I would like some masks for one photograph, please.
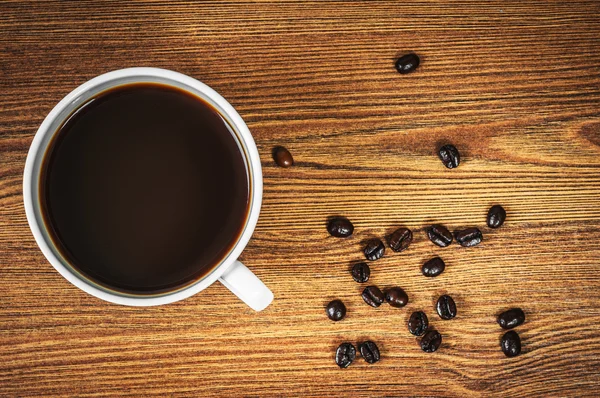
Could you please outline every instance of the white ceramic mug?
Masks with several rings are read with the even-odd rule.
[[[254,310],[260,311],[268,306],[273,299],[273,294],[250,270],[237,260],[242,251],[248,243],[257,223],[262,200],[262,173],[259,155],[253,138],[246,124],[232,106],[218,93],[206,85],[188,76],[172,71],[155,68],[129,68],[114,71],[101,75],[83,84],[71,92],[56,105],[41,124],[33,140],[27,158],[24,172],[23,189],[25,209],[29,224],[38,246],[51,264],[63,277],[82,290],[101,299],[114,303],[133,306],[148,306],[166,304],[187,298],[203,290],[218,280]],[[220,263],[208,274],[194,283],[181,289],[155,295],[139,295],[123,293],[98,285],[84,276],[63,257],[53,243],[43,221],[39,196],[39,182],[43,157],[52,138],[69,115],[89,100],[105,90],[118,86],[139,82],[151,82],[169,85],[185,90],[201,98],[215,108],[228,123],[246,158],[250,182],[250,204],[244,228],[236,243]]]

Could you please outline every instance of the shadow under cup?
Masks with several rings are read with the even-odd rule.
[[[48,236],[67,266],[81,278],[101,289],[124,295],[151,296],[168,294],[185,288],[206,277],[227,257],[240,239],[248,220],[252,195],[252,182],[247,151],[235,131],[218,110],[205,100],[187,90],[164,83],[134,82],[107,88],[79,104],[56,129],[43,155],[39,180],[39,204]]]

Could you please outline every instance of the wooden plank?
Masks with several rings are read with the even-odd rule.
[[[600,117],[600,3],[595,1],[373,2],[354,1],[308,2],[249,1],[209,2],[40,2],[2,1],[0,11],[0,395],[7,396],[483,396],[597,396],[600,360]],[[257,230],[241,259],[271,287],[277,299],[267,310],[256,315],[219,284],[185,301],[158,308],[129,308],[104,303],[72,287],[47,263],[32,238],[25,218],[21,191],[23,163],[35,131],[49,110],[73,88],[99,73],[130,66],[158,66],[184,72],[214,87],[236,107],[255,135],[264,169],[264,203]],[[405,254],[390,253],[372,265],[372,283],[383,287],[399,285],[408,292],[411,301],[406,309],[369,308],[359,296],[362,287],[351,279],[348,268],[361,257],[362,241],[386,234],[402,224],[414,230],[416,240]],[[484,226],[487,209],[496,202],[505,205],[509,220],[499,231],[483,228],[485,240],[479,247],[438,249],[428,242],[422,229],[435,221],[452,227]],[[518,329],[523,339],[523,355],[509,360],[499,350],[500,331],[494,315],[514,305],[525,309],[528,321]],[[445,339],[439,352],[425,355],[405,328],[409,314],[423,308]],[[368,338],[380,344],[383,361],[370,366],[360,359],[343,371],[333,363],[334,349],[343,341],[359,342]],[[327,236],[324,220],[335,214],[347,215],[357,227],[354,237],[342,240]],[[434,151],[441,142],[453,142],[461,151],[464,161],[457,170],[444,170]],[[432,309],[437,296],[447,292],[456,299],[460,314],[453,321],[441,321]],[[423,62],[415,73],[401,77],[393,68],[395,57],[407,51],[417,51]],[[418,273],[421,262],[439,253],[449,266],[442,276],[428,280]],[[348,307],[347,319],[333,324],[324,315],[324,305],[333,298],[341,298]],[[275,167],[270,154],[275,144],[290,148],[297,164],[288,170]]]

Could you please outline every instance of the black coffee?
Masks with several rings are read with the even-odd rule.
[[[46,223],[55,244],[73,267],[92,280],[112,289],[137,294],[155,294],[185,286],[207,275],[227,254],[241,235],[248,211],[250,186],[245,158],[227,123],[213,107],[196,96],[171,86],[149,83],[136,83],[118,87],[102,93],[76,110],[58,131],[45,156],[40,183],[41,203]]]

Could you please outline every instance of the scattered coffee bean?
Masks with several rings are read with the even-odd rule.
[[[370,276],[370,268],[367,263],[361,262],[355,264],[352,269],[352,276],[355,281],[359,283],[363,283],[368,281]]]
[[[329,220],[327,227],[328,232],[335,237],[347,237],[352,235],[354,228],[353,224],[345,217],[336,217]]]
[[[420,58],[414,53],[410,53],[401,57],[396,61],[395,66],[397,70],[400,74],[407,74],[415,70],[419,66],[420,62]]]
[[[457,314],[457,309],[456,305],[454,301],[450,296],[446,295],[442,295],[438,300],[436,305],[436,309],[438,314],[442,319],[447,320],[454,318]]]
[[[420,343],[421,349],[425,352],[435,352],[440,346],[442,342],[442,337],[440,333],[435,330],[431,330],[427,332],[421,339]]]
[[[408,324],[408,329],[411,334],[418,336],[424,335],[428,328],[428,319],[426,315],[423,311],[417,311],[412,313],[409,319]]]
[[[456,231],[455,234],[456,241],[463,247],[470,247],[475,246],[482,242],[483,238],[481,231],[477,228],[467,228],[467,229]]]
[[[336,364],[341,368],[347,368],[354,360],[356,356],[356,348],[350,343],[346,342],[341,344],[336,350],[335,359]]]
[[[389,236],[388,243],[391,249],[396,252],[401,252],[407,249],[413,239],[413,234],[409,229],[405,228],[399,228]]]
[[[342,301],[338,299],[332,301],[327,305],[326,310],[327,315],[331,320],[336,321],[343,319],[346,313],[346,308]]]
[[[487,223],[488,227],[493,228],[498,228],[503,225],[506,218],[506,211],[502,206],[498,205],[494,205],[489,209],[487,217]]]
[[[398,287],[392,287],[386,291],[385,296],[385,300],[392,306],[398,308],[405,307],[408,303],[408,296],[402,288]]]
[[[385,251],[385,247],[383,243],[380,239],[375,238],[368,241],[366,246],[364,249],[364,253],[366,258],[371,261],[374,261],[383,257]]]
[[[497,321],[500,326],[504,329],[512,329],[524,323],[525,319],[525,315],[522,309],[518,308],[513,308],[504,312],[499,315]]]
[[[368,286],[363,290],[362,295],[363,300],[369,305],[373,307],[379,307],[383,303],[385,298],[384,295],[378,287],[374,286]]]
[[[443,260],[439,257],[434,257],[423,264],[421,270],[423,275],[427,277],[434,277],[440,275],[445,269],[445,264]]]
[[[359,350],[361,354],[365,361],[371,364],[378,362],[380,359],[380,352],[377,346],[374,342],[370,341],[366,341],[359,345]]]
[[[451,232],[445,227],[441,225],[437,224],[432,226],[427,229],[427,234],[430,240],[435,244],[441,247],[446,247],[451,243],[453,238]]]
[[[274,149],[273,154],[274,159],[277,165],[281,167],[287,168],[293,165],[293,158],[291,154],[286,148],[279,146]]]
[[[517,332],[513,330],[506,332],[503,336],[501,340],[501,346],[502,350],[507,357],[513,357],[518,355],[521,351],[521,340]]]
[[[438,153],[440,158],[442,162],[447,168],[452,169],[458,167],[460,163],[460,155],[456,147],[452,145],[445,145],[440,148]]]

